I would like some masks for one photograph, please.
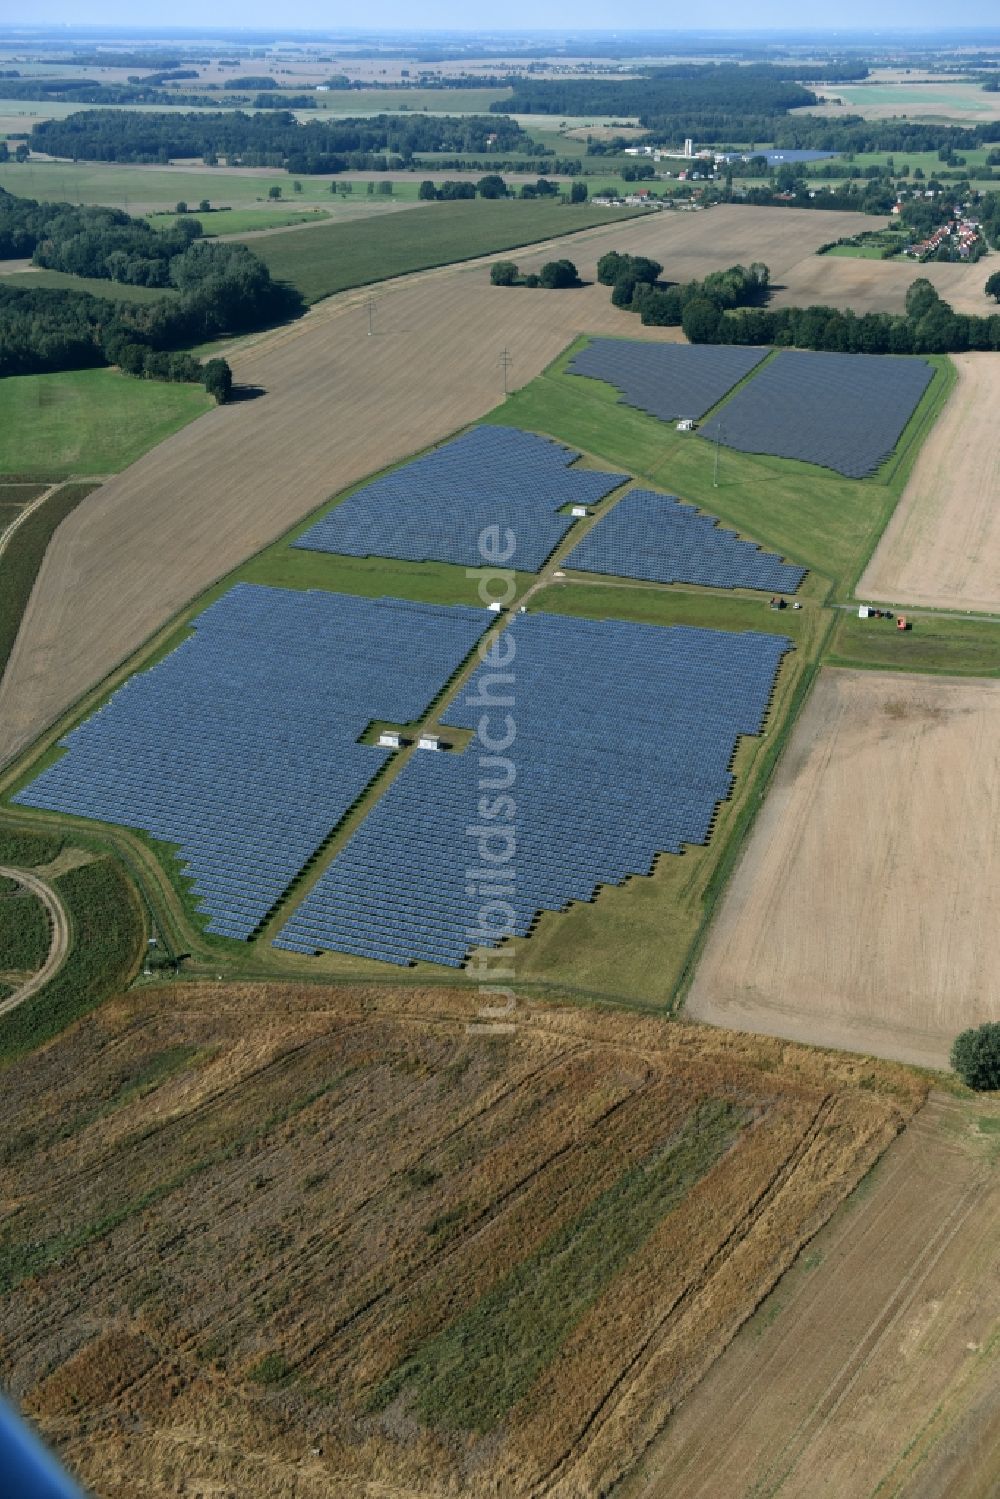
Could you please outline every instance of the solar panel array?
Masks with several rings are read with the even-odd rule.
[[[742,388],[701,430],[701,435],[736,450],[791,458],[826,467],[852,478],[862,478],[873,472],[889,457],[933,376],[933,368],[923,359],[876,355],[783,351]]]
[[[761,551],[754,543],[741,540],[734,532],[719,528],[716,518],[679,501],[675,497],[635,488],[627,492],[563,560],[563,567],[589,572],[654,581],[667,584],[679,582],[726,589],[741,588],[760,589],[775,593],[793,593],[801,582],[806,569],[783,562],[777,555]]]
[[[591,900],[598,886],[649,873],[656,855],[707,841],[718,802],[733,788],[730,764],[738,735],[759,734],[782,656],[792,644],[783,637],[567,618],[540,613],[517,616],[509,627],[515,648],[512,685],[488,681],[494,670],[484,664],[445,715],[455,726],[478,727],[487,700],[494,703],[486,730],[494,752],[476,737],[462,753],[415,753],[283,928],[274,945],[292,951],[336,950],[402,965],[418,959],[460,967],[472,947],[528,932],[539,910],[561,910],[572,900]],[[516,734],[506,749],[510,731],[502,698],[510,693]],[[496,802],[509,789],[512,808]]]
[[[567,370],[570,374],[600,379],[620,390],[622,401],[665,421],[681,418],[699,420],[768,355],[768,348],[723,345],[654,343],[596,338],[574,357]]]
[[[626,481],[629,475],[570,468],[580,454],[539,435],[512,428],[483,426],[474,428],[447,444],[355,491],[293,543],[296,548],[356,556],[379,556],[416,561],[435,560],[467,566],[483,566],[480,538],[487,527],[499,527],[501,539],[509,527],[517,542],[509,564],[525,571],[538,571],[573,522],[571,516],[557,512],[566,505],[592,505]]]
[[[155,667],[128,680],[103,707],[61,741],[68,752],[13,799],[18,803],[142,829],[178,847],[212,932],[235,938],[248,938],[382,766],[390,751],[354,742],[374,718],[403,723],[421,717],[490,623],[486,611],[239,584],[198,617],[194,634]]]

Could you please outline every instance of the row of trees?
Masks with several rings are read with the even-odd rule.
[[[547,289],[569,289],[582,285],[577,268],[570,260],[562,258],[543,264],[538,273],[521,274],[518,264],[509,260],[502,260],[494,263],[491,268],[491,284],[498,286],[540,287]]]
[[[534,184],[524,183],[519,190],[510,189],[500,174],[487,174],[476,183],[466,180],[447,180],[437,185],[430,179],[422,181],[418,189],[418,199],[425,201],[483,198],[496,199],[516,196],[525,200],[561,197],[560,185],[540,176]],[[581,181],[572,183],[569,194],[569,201],[573,203],[583,203],[587,201],[588,191],[586,184]]]
[[[31,132],[31,148],[57,156],[104,161],[164,163],[172,159],[198,157],[214,165],[222,155],[229,165],[284,166],[294,173],[336,172],[348,169],[369,169],[369,159],[387,154],[405,166],[418,153],[435,152],[476,153],[529,151],[534,157],[545,153],[513,120],[479,116],[382,115],[367,119],[314,120],[302,125],[289,110],[270,110],[256,115],[241,111],[192,113],[140,113],[122,110],[91,110],[37,123]]]

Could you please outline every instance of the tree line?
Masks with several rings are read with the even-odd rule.
[[[612,303],[638,314],[644,325],[679,326],[692,343],[793,347],[824,351],[878,354],[922,354],[961,352],[969,350],[1000,350],[1000,313],[984,316],[957,314],[926,278],[917,278],[907,291],[904,314],[857,313],[824,306],[773,309],[765,305],[771,280],[766,265],[736,266],[684,284],[660,284],[661,265],[651,259],[608,252],[598,263],[598,280],[612,287]]]
[[[368,119],[313,120],[301,125],[287,109],[251,115],[239,110],[223,113],[139,113],[121,110],[89,110],[58,120],[39,121],[30,134],[32,149],[64,158],[162,164],[173,159],[199,157],[208,164],[217,164],[220,155],[231,165],[283,167],[301,175],[370,169],[379,153],[407,166],[420,152],[493,153],[528,151],[535,158],[546,153],[511,120],[477,116],[452,117],[381,115]]]

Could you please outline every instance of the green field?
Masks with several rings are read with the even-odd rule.
[[[844,99],[847,104],[863,108],[867,105],[887,105],[900,106],[898,113],[911,115],[918,114],[941,116],[950,113],[961,115],[971,112],[987,115],[995,113],[994,96],[984,93],[978,84],[952,84],[934,85],[838,85],[832,91]]]
[[[85,277],[48,269],[40,269],[13,273],[4,277],[0,285],[28,290],[50,289],[69,290],[85,293],[108,300],[133,303],[158,301],[165,297],[174,297],[178,294],[174,288],[153,288],[129,285],[111,280]]]
[[[10,1062],[38,1046],[126,985],[138,968],[145,941],[146,925],[141,899],[122,867],[112,858],[100,858],[57,877],[53,885],[69,914],[74,938],[68,957],[53,978],[37,994],[0,1020],[0,1062]]]
[[[7,973],[25,972],[32,973],[41,968],[48,954],[50,942],[49,922],[45,909],[36,896],[18,893],[11,895],[0,895],[0,969]]]
[[[312,221],[323,221],[325,217],[321,209],[297,210],[290,205],[288,209],[271,210],[266,208],[254,209],[219,210],[207,213],[191,212],[184,216],[196,219],[201,224],[205,238],[228,234],[241,234],[267,229],[278,229]],[[176,224],[178,215],[174,213],[149,214],[149,221],[156,229],[170,229]]]
[[[470,258],[500,252],[639,213],[644,210],[614,210],[536,201],[477,200],[427,204],[425,208],[372,222],[364,220],[287,232],[251,242],[255,253],[266,262],[275,278],[293,284],[310,303],[342,290]]]
[[[292,209],[304,203],[331,202],[329,179],[302,176],[302,192],[293,194],[292,179],[285,173],[238,174],[223,167],[194,170],[100,163],[30,162],[23,164],[0,164],[0,186],[17,195],[43,200],[120,207],[136,213],[157,207],[171,211],[179,200],[195,206],[205,198],[215,207],[247,207],[267,200],[270,187],[278,184]],[[364,195],[364,184],[354,183],[354,197]]]
[[[200,386],[133,379],[109,368],[12,377],[0,381],[0,474],[57,478],[72,475],[97,475],[118,472],[159,442],[214,406],[212,399]]]
[[[877,246],[867,244],[863,245],[845,244],[847,245],[835,245],[823,253],[828,256],[848,258],[856,258],[876,260],[883,260],[883,249]]]

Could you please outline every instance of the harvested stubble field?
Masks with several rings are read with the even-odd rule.
[[[738,867],[718,911],[686,1003],[690,1016],[722,1025],[880,1055],[931,1067],[946,1066],[950,1043],[961,1029],[1000,1017],[1000,978],[994,934],[1000,883],[997,798],[1000,781],[1000,683],[825,668],[796,724]]]
[[[1000,612],[1000,438],[996,416],[1000,403],[1000,353],[976,353],[952,356],[959,376],[945,409],[921,451],[900,502],[857,588],[861,597],[934,607]]]
[[[920,264],[902,260],[886,261],[812,255],[800,259],[784,277],[771,276],[776,285],[773,306],[827,305],[854,311],[858,314],[881,311],[903,314],[907,289],[918,278],[928,279],[957,312],[987,316],[996,305],[984,293],[985,282],[997,262],[992,256],[974,265],[935,263]],[[868,219],[866,229],[879,228],[881,221]],[[824,212],[815,215],[824,221],[835,216]],[[839,238],[839,232],[831,229],[829,239]]]
[[[138,993],[105,1006],[7,1077],[0,1277],[6,1299],[0,1365],[7,1386],[82,1479],[108,1499],[212,1489],[254,1497],[362,1494],[381,1484],[414,1493],[593,1495],[626,1470],[796,1255],[890,1142],[921,1101],[924,1086],[905,1070],[677,1024],[553,1008],[524,1013],[506,1033],[470,1033],[473,1003],[439,991],[226,988],[214,983]]]
[[[995,1357],[1000,1330],[1000,1252],[996,1232],[1000,1203],[997,1150],[1000,1110],[994,1100],[934,1095],[863,1186],[831,1219],[673,1419],[621,1499],[759,1499],[780,1493],[784,1499],[869,1499],[875,1493],[919,1499],[993,1499],[1000,1462],[1000,1364]]]
[[[208,413],[104,486],[98,497],[61,529],[48,551],[0,690],[0,764],[5,762],[208,585],[271,541],[336,491],[446,435],[494,407],[503,389],[498,359],[504,346],[511,352],[511,386],[528,384],[577,334],[586,331],[652,338],[678,337],[678,330],[643,329],[634,316],[611,307],[608,288],[593,284],[569,293],[489,286],[486,262],[472,262],[387,283],[379,287],[376,335],[369,338],[364,291],[333,297],[299,322],[238,347],[231,357],[237,381],[266,393]],[[565,253],[591,278],[600,255],[612,248],[657,255],[679,279],[754,257],[769,262],[777,280],[828,235],[849,234],[872,225],[863,216],[735,207],[700,213],[662,213],[552,241],[519,258],[526,267]]]

